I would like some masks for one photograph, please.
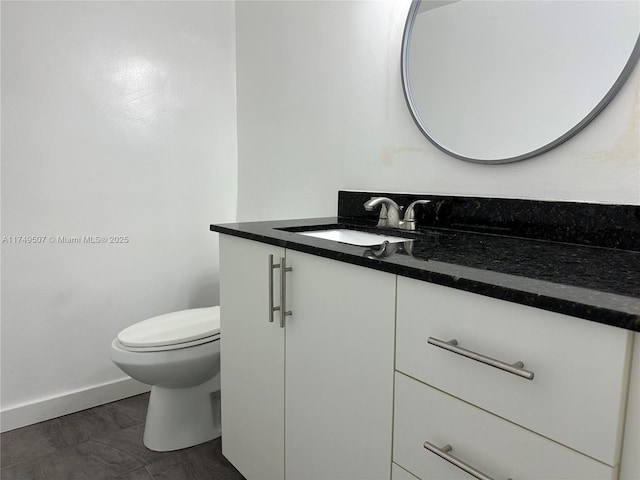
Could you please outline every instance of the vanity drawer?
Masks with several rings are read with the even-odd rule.
[[[555,313],[429,283],[398,277],[396,369],[421,381],[613,466],[619,461],[621,429],[631,348],[631,332]],[[534,372],[532,381],[427,343],[430,337],[446,342],[456,338],[458,346],[507,363],[524,362],[524,369]]]
[[[479,409],[469,404],[396,372],[396,393],[394,419],[394,446],[393,461],[420,479],[462,479],[471,478],[468,474],[424,447],[426,441],[440,449],[446,445],[452,445],[450,454],[492,478],[502,479],[513,478],[519,480],[590,479],[601,480],[614,478],[614,469],[574,451]]]

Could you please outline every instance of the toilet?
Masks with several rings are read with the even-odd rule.
[[[219,306],[179,311],[158,316],[142,321],[122,330],[111,343],[111,359],[122,371],[134,379],[152,386],[150,395],[143,440],[146,447],[155,451],[167,451],[185,448],[217,438],[221,433],[220,408],[220,313]]]

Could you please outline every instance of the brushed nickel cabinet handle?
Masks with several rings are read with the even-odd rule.
[[[493,367],[532,381],[534,377],[534,372],[524,369],[524,363],[520,361],[510,364],[458,346],[456,338],[446,342],[429,336],[428,343],[435,346]]]
[[[281,256],[280,263],[280,308],[279,306],[280,314],[280,327],[284,328],[285,324],[285,320],[286,316],[292,315],[292,312],[286,310],[286,273],[292,271],[292,268],[286,266],[286,258]]]
[[[274,293],[273,270],[279,268],[280,268],[280,264],[273,264],[273,258],[274,258],[273,254],[268,254],[268,266],[269,288],[269,308],[268,306],[269,314],[269,322],[274,322],[274,312],[280,310],[280,306],[274,306]]]
[[[479,480],[494,480],[494,478],[487,475],[449,453],[453,450],[452,446],[448,444],[440,448],[425,440],[423,447],[433,453],[462,470],[468,474]],[[511,478],[506,480],[512,480]]]

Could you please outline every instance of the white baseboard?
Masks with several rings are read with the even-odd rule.
[[[57,396],[45,398],[11,407],[0,412],[0,431],[4,432],[79,411],[150,391],[150,386],[138,382],[128,377],[87,388],[69,392]]]

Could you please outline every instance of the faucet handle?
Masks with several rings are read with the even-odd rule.
[[[419,204],[427,204],[431,202],[431,200],[417,200],[413,202],[412,202],[407,208],[405,212],[404,219],[406,221],[415,221],[415,206]]]
[[[412,231],[416,229],[415,208],[416,205],[421,204],[423,205],[432,202],[429,200],[416,200],[409,205],[406,210],[404,216],[404,220],[403,224],[405,229]]]

